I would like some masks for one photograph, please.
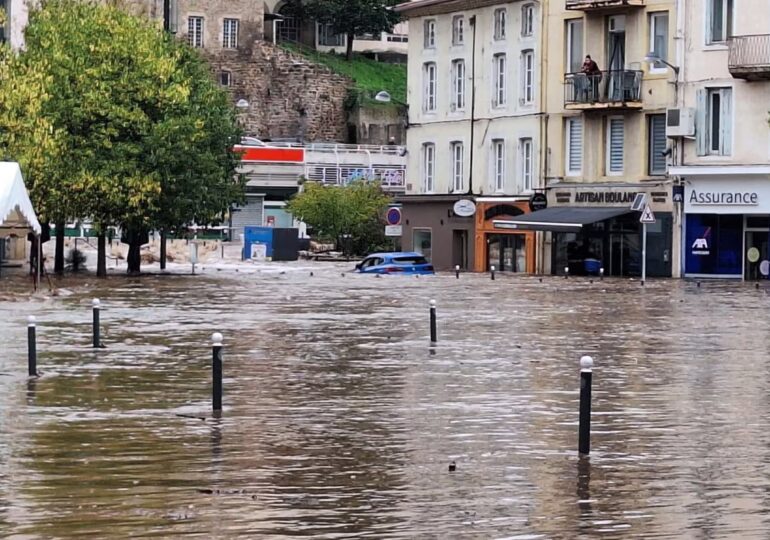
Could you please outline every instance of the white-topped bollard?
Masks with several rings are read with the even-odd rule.
[[[27,318],[28,326],[28,373],[30,377],[37,377],[37,367],[36,369],[37,362],[36,339],[36,316],[30,316]]]
[[[430,325],[430,345],[434,347],[437,343],[437,333],[436,310],[436,301],[431,299],[429,303]]]
[[[583,356],[580,360],[580,399],[579,422],[579,454],[587,456],[590,452],[591,397],[592,387],[592,370],[594,363],[593,358],[589,356]]]
[[[212,361],[212,397],[213,411],[215,416],[221,414],[222,407],[223,387],[223,366],[222,357],[223,335],[219,332],[212,334],[212,349],[213,354]]]
[[[490,274],[491,280],[495,281],[495,267],[496,266],[492,265],[490,267]]]
[[[604,269],[602,266],[599,270],[600,280],[603,280],[604,274]]]
[[[100,339],[100,310],[101,304],[99,298],[92,299],[93,322],[92,335],[92,344],[93,348],[98,348],[101,346]]]
[[[565,279],[568,279],[569,275],[569,266],[566,266],[564,267]]]
[[[460,275],[460,265],[455,265],[455,269],[456,279],[459,279]]]

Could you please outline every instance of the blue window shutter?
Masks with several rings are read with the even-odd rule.
[[[722,146],[720,154],[728,156],[732,154],[732,88],[725,88],[721,90],[721,100],[720,122]]]
[[[707,130],[709,129],[707,121],[707,91],[704,89],[699,89],[696,93],[696,138],[697,156],[703,156],[707,155],[707,143],[708,139],[707,134]]]

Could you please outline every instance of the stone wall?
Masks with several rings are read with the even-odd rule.
[[[246,133],[261,139],[294,138],[305,141],[326,142],[346,142],[348,138],[345,104],[352,81],[348,78],[333,72],[324,66],[312,63],[305,58],[265,42],[254,42],[250,49],[231,50],[207,55],[218,78],[224,70],[230,73],[232,94],[235,100],[245,99],[250,105],[241,115]]]
[[[391,144],[406,145],[406,128],[407,122],[406,107],[392,103],[387,105],[381,104],[370,104],[360,106],[350,114],[349,123],[355,127],[356,140],[351,142],[362,144],[384,145]]]

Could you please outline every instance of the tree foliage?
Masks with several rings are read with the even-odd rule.
[[[26,34],[26,50],[17,54],[6,51],[0,64],[0,155],[20,161],[30,184],[33,199],[46,220],[88,218],[103,230],[109,225],[120,225],[134,240],[135,262],[128,270],[138,271],[138,239],[151,229],[175,229],[194,222],[205,224],[214,220],[242,197],[243,181],[234,174],[239,158],[231,150],[240,137],[235,112],[226,93],[218,87],[198,53],[164,33],[154,22],[133,16],[114,6],[73,0],[47,0],[31,12]]]
[[[399,2],[395,0],[311,0],[305,4],[305,10],[308,15],[320,23],[330,25],[335,32],[347,36],[347,60],[352,59],[353,42],[356,35],[367,34],[377,34],[391,31],[393,27],[400,19],[400,15],[391,8]]]
[[[372,249],[382,236],[384,228],[383,214],[390,200],[382,191],[378,183],[364,182],[355,182],[346,186],[326,186],[313,182],[309,182],[304,185],[303,191],[293,198],[287,208],[292,214],[306,223],[313,231],[314,235],[320,239],[334,242],[339,245],[343,235],[351,235],[351,245],[362,251]]]

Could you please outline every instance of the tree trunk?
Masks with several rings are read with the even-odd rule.
[[[129,275],[136,275],[140,273],[141,269],[141,240],[139,235],[131,235],[129,239],[129,249],[127,259],[128,270],[127,271]]]
[[[347,35],[347,39],[346,60],[349,60],[348,61],[352,60],[353,52],[353,44],[355,36],[355,34],[353,33],[348,33]]]
[[[107,276],[106,260],[106,237],[104,232],[100,232],[98,236],[97,243],[97,277],[103,278]],[[100,231],[103,231],[103,228],[100,228]]]
[[[55,274],[60,275],[64,274],[65,262],[64,246],[65,240],[65,222],[57,222],[56,225],[55,248],[55,253],[54,270]]]
[[[165,271],[166,267],[167,239],[165,231],[161,231],[160,236],[160,269]]]

